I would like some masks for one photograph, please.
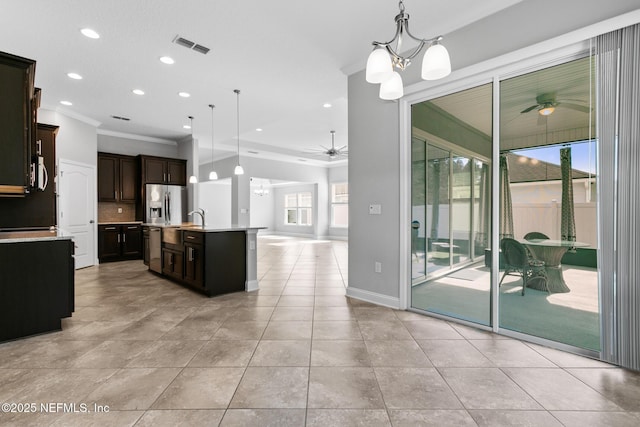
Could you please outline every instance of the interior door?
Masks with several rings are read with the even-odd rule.
[[[59,185],[58,189],[59,201],[59,218],[58,223],[61,229],[71,234],[75,245],[75,269],[87,267],[95,264],[95,167],[90,165],[83,164],[61,159],[59,163]]]

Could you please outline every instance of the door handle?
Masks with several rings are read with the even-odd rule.
[[[105,227],[105,230],[114,230],[117,228],[115,227]]]
[[[93,219],[88,222],[91,224],[93,224],[95,221]]]
[[[168,182],[171,182],[171,175],[169,172],[168,177]]]
[[[122,242],[125,243],[126,243],[126,235],[124,234],[122,234]]]
[[[119,244],[121,241],[121,236],[122,235],[118,234],[117,241]]]

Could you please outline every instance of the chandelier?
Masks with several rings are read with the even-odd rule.
[[[255,189],[254,192],[257,196],[265,196],[270,194],[270,190],[269,189],[265,189],[262,184],[261,184],[259,189]]]
[[[425,80],[435,80],[445,77],[451,73],[451,67],[449,55],[445,47],[440,44],[443,36],[438,36],[431,39],[421,39],[411,34],[408,26],[409,16],[405,11],[403,0],[400,0],[399,5],[400,12],[395,18],[397,28],[393,39],[388,42],[372,42],[374,49],[368,57],[366,69],[366,82],[380,84],[379,98],[386,100],[393,100],[401,98],[404,94],[402,78],[398,72],[394,70],[394,67],[402,71],[411,64],[411,60],[415,58],[426,45],[428,47],[423,57],[421,77]],[[405,35],[419,43],[417,47],[406,57],[400,55]]]

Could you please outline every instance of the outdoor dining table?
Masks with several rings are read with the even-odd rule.
[[[545,269],[547,277],[546,289],[541,281],[533,281],[529,287],[540,290],[549,290],[550,293],[565,293],[571,291],[564,280],[562,271],[561,260],[564,254],[571,248],[582,248],[590,246],[588,243],[570,241],[543,239],[533,239],[529,240],[518,240],[528,248],[534,258],[545,262]]]

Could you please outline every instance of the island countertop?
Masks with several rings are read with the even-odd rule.
[[[40,241],[63,240],[71,239],[73,235],[60,229],[43,229],[41,230],[10,230],[0,231],[0,244],[9,243]]]
[[[175,228],[180,230],[202,232],[206,233],[217,232],[240,231],[247,231],[265,229],[268,227],[245,227],[233,226],[225,228],[221,228],[207,227],[203,228],[199,225],[197,225],[190,223],[186,223],[181,225],[161,224],[147,223],[143,223],[142,226],[145,227],[168,228]]]

